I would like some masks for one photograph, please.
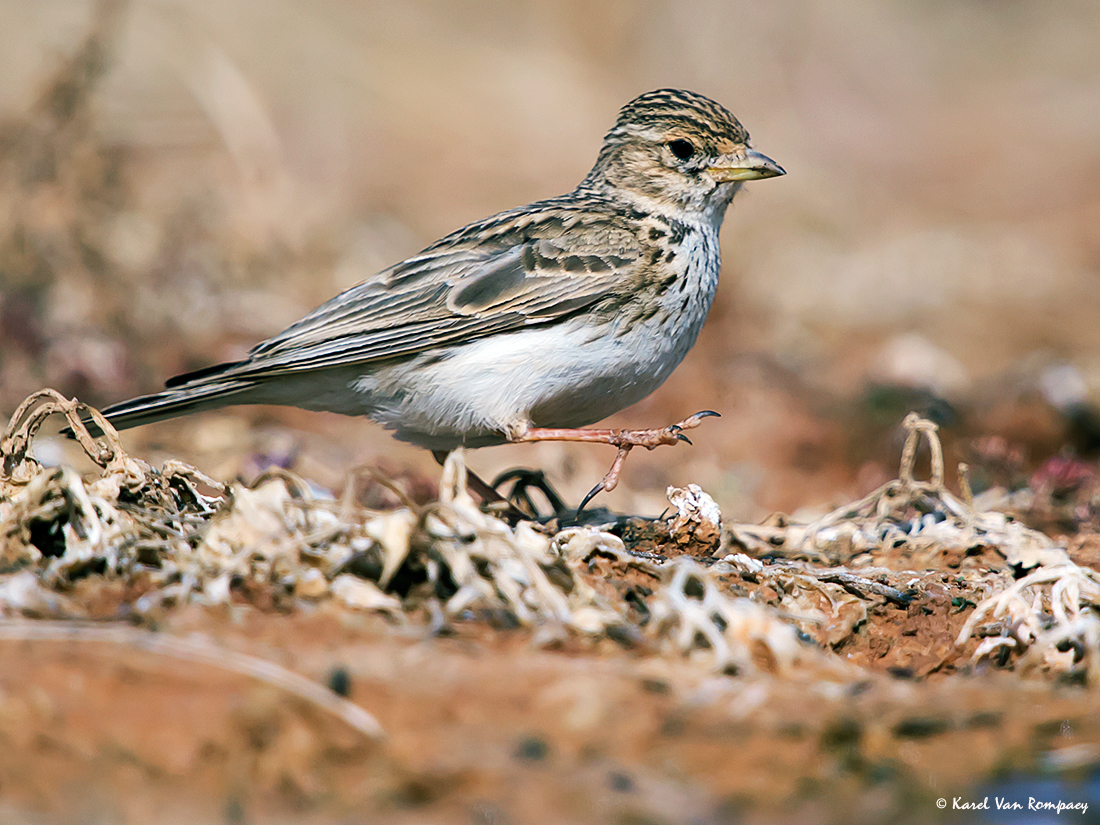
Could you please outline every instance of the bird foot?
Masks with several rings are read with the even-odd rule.
[[[615,431],[608,442],[615,446],[629,448],[640,446],[651,450],[661,445],[674,445],[681,442],[691,445],[693,443],[682,431],[698,427],[706,417],[720,417],[717,412],[706,410],[697,413],[679,422],[663,428]]]
[[[692,444],[683,431],[699,426],[706,417],[720,417],[716,411],[704,410],[665,428],[630,430],[595,429],[591,428],[568,429],[528,428],[510,435],[510,440],[518,442],[547,441],[566,441],[606,443],[618,447],[618,452],[610,468],[601,481],[584,498],[578,508],[578,514],[599,492],[612,490],[617,486],[625,458],[634,447],[643,447],[651,450],[663,445],[672,445],[682,442]]]

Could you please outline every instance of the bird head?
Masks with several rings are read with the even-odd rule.
[[[745,181],[784,175],[785,171],[771,159],[751,148],[748,132],[728,110],[702,95],[683,90],[665,89],[645,93],[622,107],[615,124],[605,137],[597,162],[581,186],[600,191],[612,191],[652,210],[695,214],[720,224],[727,205]]]

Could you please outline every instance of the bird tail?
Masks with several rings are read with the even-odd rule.
[[[136,398],[104,408],[101,412],[115,428],[120,430],[168,419],[187,414],[236,404],[231,398],[254,385],[250,382],[234,382],[230,384],[217,384],[190,388],[182,387]]]
[[[187,414],[248,402],[247,392],[256,387],[256,380],[224,377],[218,375],[236,364],[225,364],[176,377],[169,381],[166,390],[109,406],[101,410],[102,415],[117,429],[124,429],[173,418]],[[102,431],[90,417],[83,422],[93,437],[102,435]]]

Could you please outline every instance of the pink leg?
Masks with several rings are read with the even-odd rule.
[[[719,416],[716,412],[707,410],[699,412],[677,423],[664,428],[635,430],[592,429],[588,428],[570,429],[530,428],[510,435],[509,439],[514,442],[555,441],[568,441],[594,443],[605,443],[618,447],[618,454],[602,480],[587,494],[578,508],[579,513],[598,492],[613,490],[617,485],[626,456],[637,445],[651,450],[662,445],[673,445],[682,441],[691,445],[690,440],[683,434],[683,430],[696,428],[706,417]]]

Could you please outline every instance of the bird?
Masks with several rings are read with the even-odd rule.
[[[170,378],[162,391],[106,407],[101,413],[118,430],[191,413],[242,404],[284,405],[367,417],[392,431],[395,437],[431,450],[439,461],[454,449],[551,440],[607,443],[619,449],[609,471],[581,502],[578,512],[600,491],[615,489],[629,451],[691,441],[683,434],[717,412],[702,411],[664,428],[625,430],[588,427],[649,395],[667,379],[694,345],[713,302],[721,268],[719,234],[727,208],[745,181],[785,175],[783,167],[751,147],[748,132],[725,107],[696,92],[663,88],[640,95],[622,107],[602,143],[593,167],[573,191],[499,213],[456,230],[406,259],[346,289],[281,332],[253,347],[244,358]]]

